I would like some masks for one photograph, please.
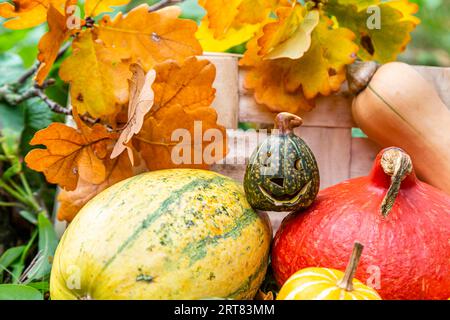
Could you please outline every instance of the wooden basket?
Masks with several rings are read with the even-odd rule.
[[[350,178],[367,174],[371,167],[375,156],[381,148],[367,138],[352,137],[352,128],[356,127],[351,114],[351,106],[352,98],[346,91],[346,84],[340,92],[328,97],[321,97],[316,100],[316,108],[309,112],[300,114],[304,120],[304,124],[296,133],[306,141],[314,153],[318,162],[321,178],[321,189]],[[244,70],[238,68],[238,56],[222,54],[205,54],[204,58],[209,59],[216,67],[216,79],[214,83],[216,90],[216,98],[213,104],[218,113],[218,122],[229,129],[236,129],[239,122],[249,122],[263,124],[272,124],[275,114],[270,112],[267,108],[256,103],[251,92],[246,91],[243,86]],[[245,168],[242,159],[246,160],[251,153],[238,146],[245,146],[244,132],[234,131],[229,140],[229,153],[224,164],[213,165],[213,170],[233,178],[241,182],[244,176]],[[450,68],[444,68],[415,66],[416,70],[435,86],[441,98],[450,107]],[[281,213],[269,213],[275,233],[285,214]],[[240,159],[239,164],[233,164],[233,159]]]

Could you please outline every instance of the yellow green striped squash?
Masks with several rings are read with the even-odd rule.
[[[339,284],[344,277],[344,272],[335,269],[325,268],[318,268],[313,267],[300,270],[291,276],[285,283],[277,296],[277,300],[381,300],[381,298],[375,290],[365,285],[357,279],[353,279],[353,289],[349,290],[343,289]]]
[[[211,171],[188,169],[170,169],[141,174],[118,183],[99,194],[84,207],[69,226],[59,243],[52,266],[50,289],[51,299],[201,299],[214,297],[238,299],[251,299],[256,293],[264,277],[268,262],[268,254],[271,238],[271,229],[267,223],[267,217],[260,216],[251,209],[240,186],[231,179]]]

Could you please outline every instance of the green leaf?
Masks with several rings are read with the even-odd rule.
[[[19,212],[20,216],[21,216],[26,220],[32,224],[36,225],[37,224],[37,220],[35,215],[26,210],[22,210],[20,211]]]
[[[0,54],[0,85],[4,85],[4,84],[16,81],[21,75],[24,71],[23,63],[21,57],[16,54],[7,52]]]
[[[43,294],[38,290],[29,286],[24,285],[10,284],[2,284],[0,287],[0,300],[43,300]]]
[[[16,246],[18,247],[14,247],[10,248],[3,253],[0,257],[0,267],[4,269],[8,268],[12,263],[20,257],[25,247],[26,246]]]
[[[356,36],[356,42],[359,46],[358,57],[364,60],[373,60],[383,63],[396,60],[398,54],[404,50],[407,44],[411,40],[410,34],[421,20],[413,15],[418,8],[415,4],[405,1],[385,1],[383,2],[366,0],[363,4],[359,1],[347,0],[330,0],[325,7],[326,12],[337,19],[339,26],[348,28],[354,32]],[[366,9],[373,3],[377,4],[370,10]],[[354,4],[358,1],[358,7]]]
[[[7,268],[11,266],[21,255],[25,247],[26,246],[18,246],[16,247],[10,248],[3,253],[0,257],[0,283],[3,282],[3,272],[7,270]]]
[[[26,275],[26,281],[28,282],[37,279],[41,279],[45,277],[50,274],[51,269],[51,265],[50,261],[53,259],[54,253],[58,244],[58,239],[52,223],[44,216],[41,212],[38,216],[38,230],[39,234],[38,249],[38,255],[35,259],[35,263],[29,270]]]
[[[177,5],[182,9],[182,12],[180,18],[189,19],[196,21],[198,23],[200,23],[200,21],[203,17],[205,14],[205,10],[199,5],[197,0],[186,0],[182,2]]]
[[[2,177],[4,180],[8,180],[19,173],[22,169],[22,164],[18,158],[19,157],[14,157],[10,160],[11,162],[11,166],[7,169],[5,171],[2,176]]]
[[[33,282],[26,284],[30,287],[32,287],[44,293],[49,291],[49,282],[47,281],[43,281],[41,282]]]

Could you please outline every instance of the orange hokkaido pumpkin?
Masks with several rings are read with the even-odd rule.
[[[327,268],[317,268],[313,267],[302,269],[291,276],[285,283],[277,296],[277,300],[381,300],[381,298],[375,290],[365,285],[357,279],[353,279],[362,251],[363,247],[359,242],[355,244],[350,261],[346,269],[345,273],[339,270]]]

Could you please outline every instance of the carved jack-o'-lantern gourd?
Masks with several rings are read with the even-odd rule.
[[[301,118],[289,113],[284,112],[278,114],[275,120],[275,131],[254,151],[247,166],[244,181],[244,188],[250,205],[255,209],[270,211],[291,211],[305,208],[311,205],[318,193],[320,180],[318,167],[313,153],[304,141],[293,133],[294,128],[300,126],[303,122]]]

